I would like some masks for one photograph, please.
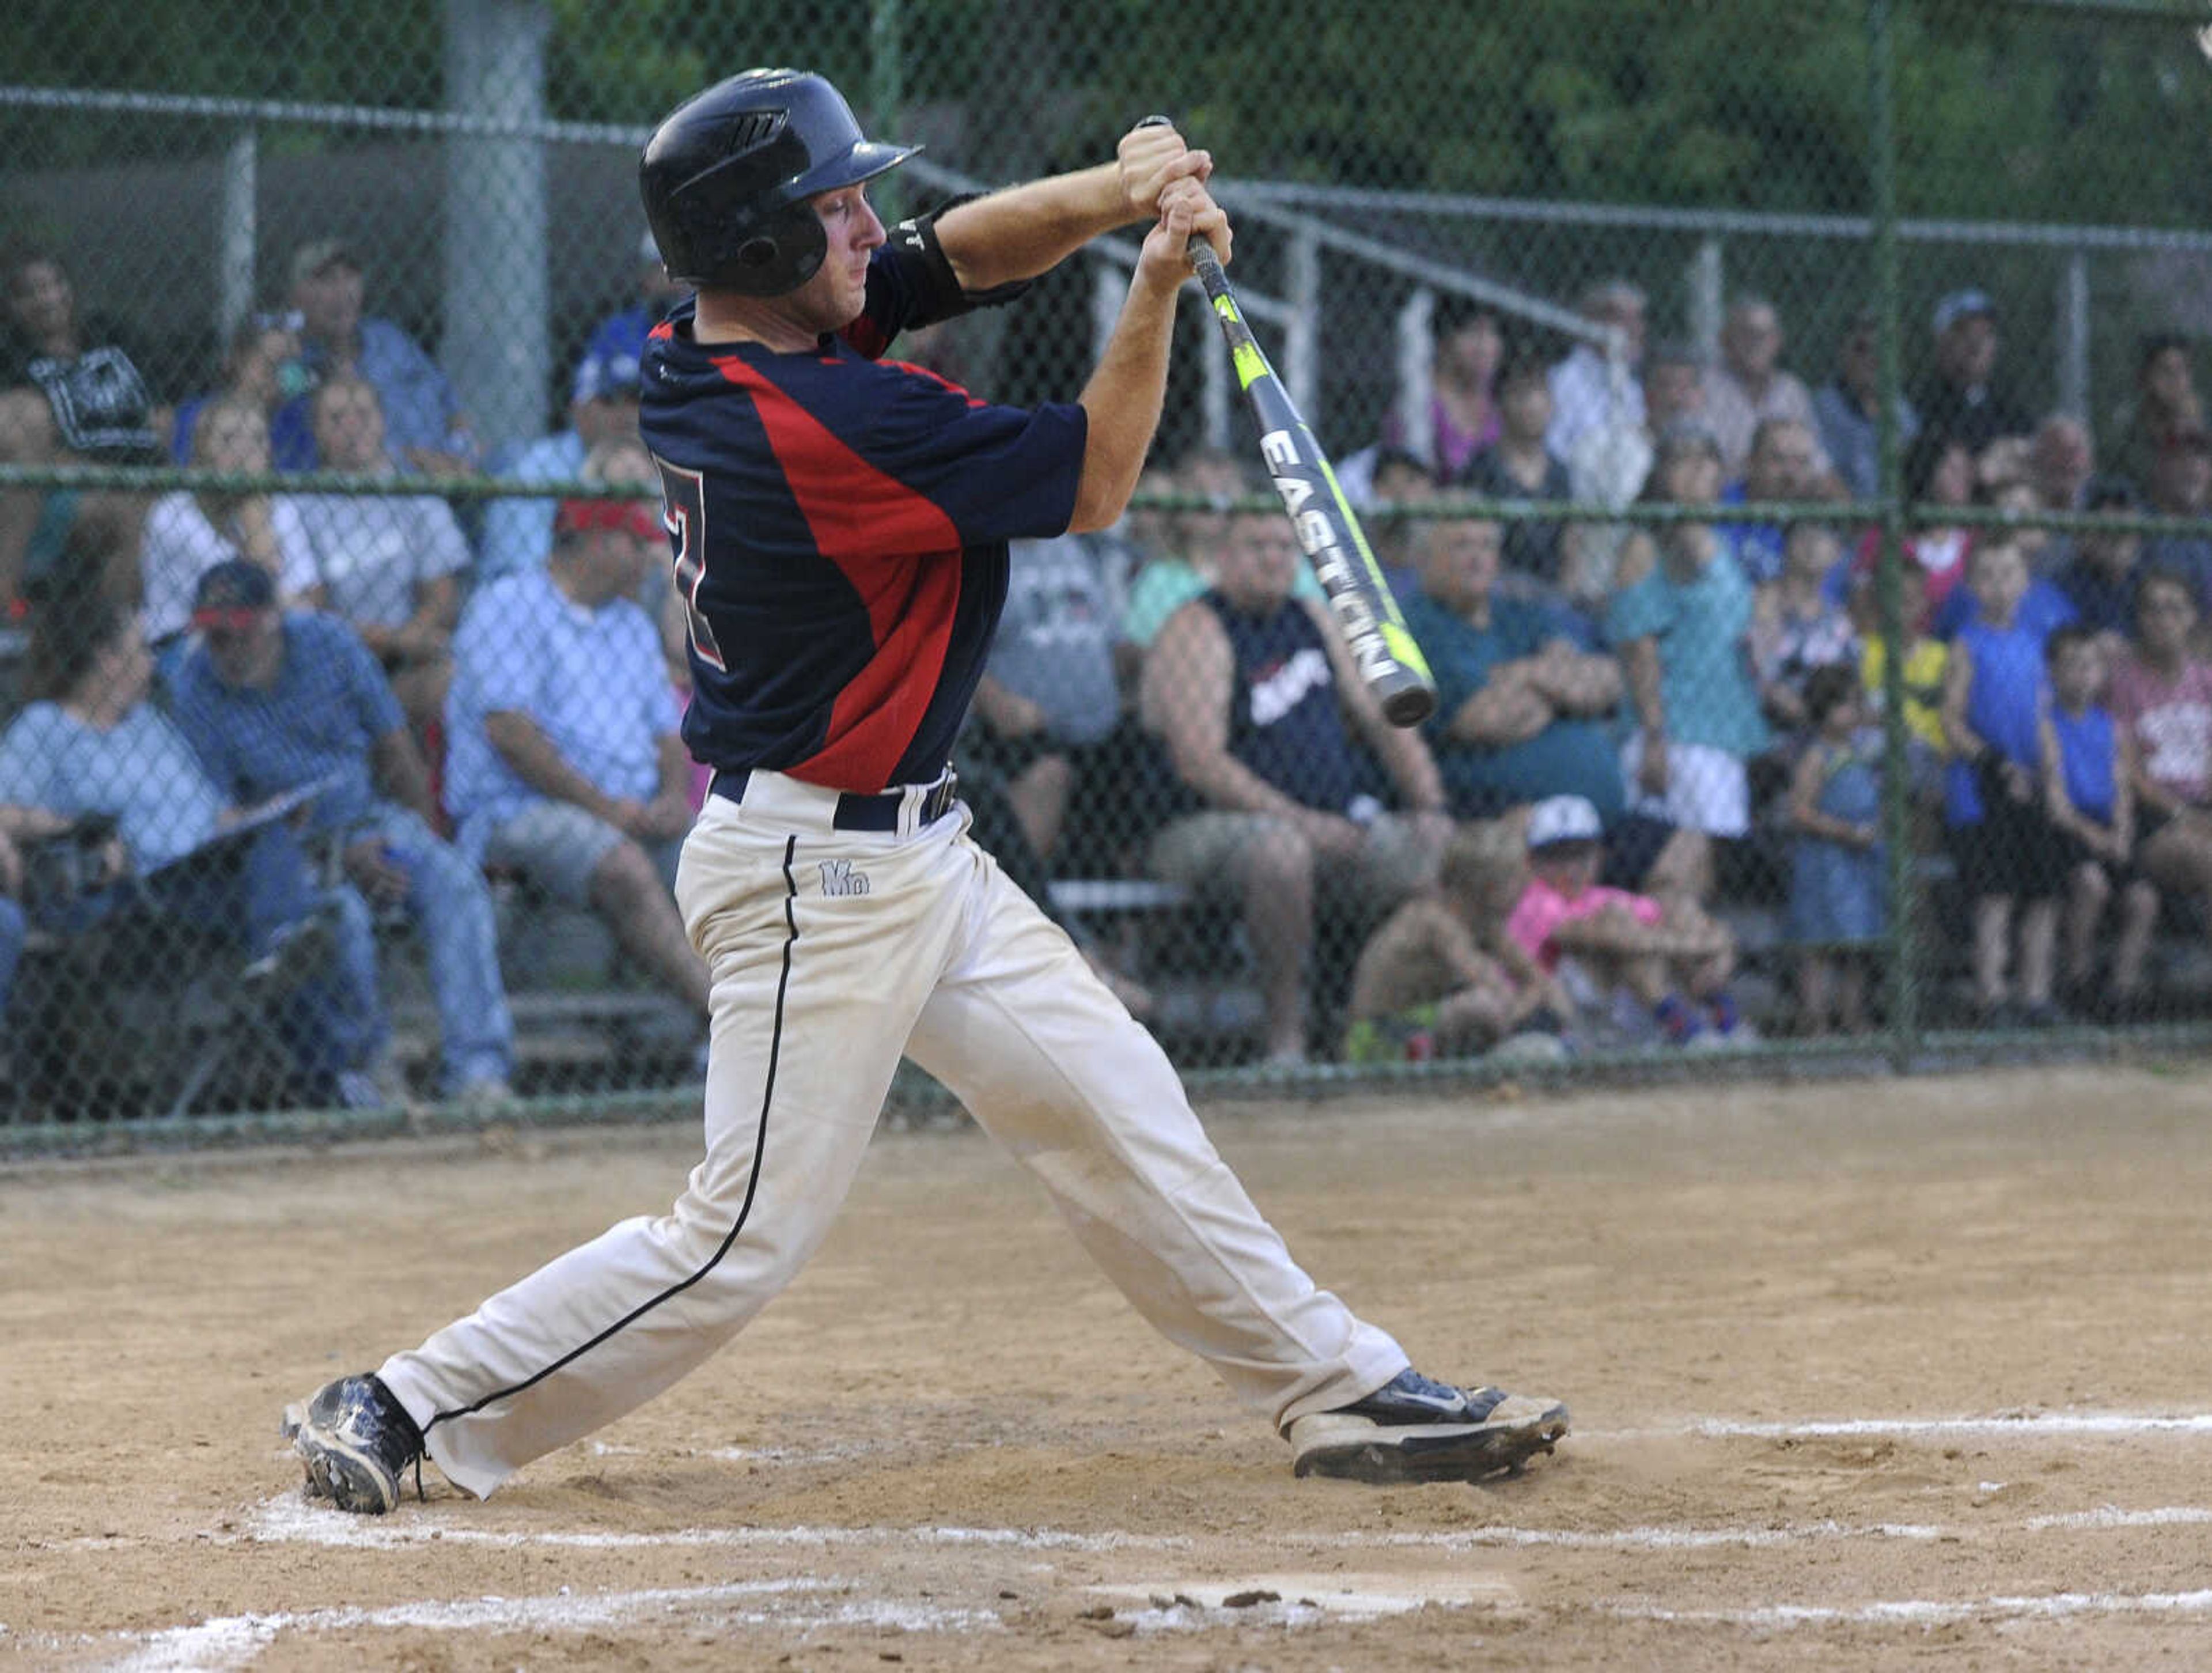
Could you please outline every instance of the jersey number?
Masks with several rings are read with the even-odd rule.
[[[663,489],[665,518],[676,540],[673,560],[675,587],[685,606],[690,639],[694,653],[714,669],[728,671],[710,624],[697,605],[697,593],[704,576],[705,513],[702,473],[677,466],[654,455]]]

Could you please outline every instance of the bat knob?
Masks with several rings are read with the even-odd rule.
[[[1146,116],[1135,125],[1139,128],[1173,125],[1171,119],[1164,114],[1154,113]]]

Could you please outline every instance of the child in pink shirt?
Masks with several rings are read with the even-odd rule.
[[[1725,1037],[1739,1032],[1738,1013],[1724,983],[1733,968],[1734,942],[1729,932],[1687,900],[1668,903],[1597,884],[1602,854],[1601,822],[1593,805],[1580,796],[1559,796],[1537,803],[1529,814],[1527,839],[1531,877],[1506,923],[1506,933],[1548,974],[1570,958],[1601,992],[1624,986],[1649,1008],[1668,1039],[1682,1044],[1711,1032]]]

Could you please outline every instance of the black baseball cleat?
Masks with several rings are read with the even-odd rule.
[[[1559,1402],[1508,1393],[1494,1387],[1466,1390],[1434,1381],[1409,1368],[1373,1393],[1346,1407],[1295,1419],[1289,1428],[1296,1476],[1317,1475],[1376,1483],[1475,1480],[1517,1470],[1537,1451],[1548,1452],[1569,1433],[1569,1410]]]
[[[364,1514],[389,1512],[398,1500],[402,1475],[413,1465],[420,1497],[422,1437],[414,1421],[385,1384],[372,1373],[341,1378],[320,1388],[304,1405],[287,1407],[281,1428],[305,1463],[310,1494],[325,1494],[341,1510]]]

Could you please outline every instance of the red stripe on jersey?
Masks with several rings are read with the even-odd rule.
[[[900,361],[891,361],[879,362],[933,380],[951,392],[961,396],[971,408],[978,408],[987,405],[984,401],[974,396],[962,386],[927,366]]]
[[[823,749],[785,770],[802,780],[842,789],[872,792],[884,788],[921,724],[941,675],[959,598],[962,543],[955,526],[939,507],[864,459],[780,388],[735,356],[715,362],[726,377],[747,391],[817,551],[842,571],[867,612],[874,654],[836,697]]]

